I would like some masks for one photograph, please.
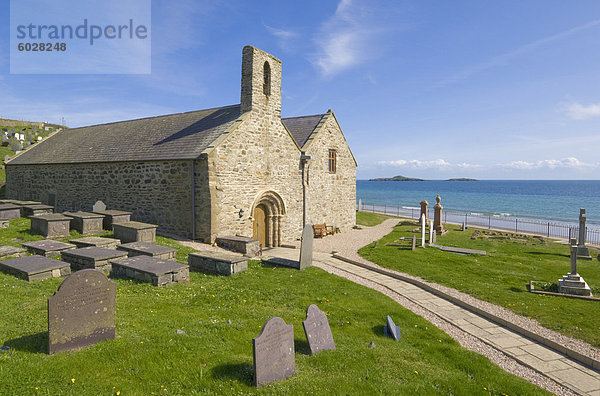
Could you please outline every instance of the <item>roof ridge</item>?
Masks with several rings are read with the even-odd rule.
[[[305,116],[288,117],[282,118],[282,120],[286,119],[301,118],[312,117],[321,116],[321,117],[327,114],[328,113],[322,113],[322,114],[304,115]]]
[[[92,127],[110,125],[114,124],[132,122],[132,121],[147,120],[155,118],[167,117],[170,116],[187,114],[204,111],[221,109],[235,107],[241,104],[232,104],[234,105],[229,105],[209,108],[205,109],[191,110],[191,111],[175,113],[159,115],[139,118],[126,120],[116,121],[106,123],[87,125],[79,127],[73,128],[69,128],[67,129],[69,132],[78,129]]]

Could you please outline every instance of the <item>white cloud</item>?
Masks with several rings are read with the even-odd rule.
[[[277,41],[280,48],[286,51],[290,50],[294,47],[292,44],[293,40],[299,36],[295,31],[289,30],[280,29],[267,25],[263,23],[268,32],[272,35],[277,38]]]
[[[311,60],[314,66],[318,68],[324,76],[331,76],[350,68],[369,61],[373,58],[378,46],[382,41],[376,39],[383,33],[387,32],[391,29],[384,19],[393,11],[389,5],[382,7],[373,2],[362,5],[360,0],[341,0],[338,5],[333,16],[323,23],[316,36],[315,41],[317,49]],[[397,19],[394,29],[399,25]]]
[[[569,117],[576,120],[581,120],[588,119],[594,117],[600,116],[600,103],[585,105],[583,105],[577,102],[564,106],[564,111],[567,115]]]
[[[519,160],[503,164],[498,164],[499,167],[522,170],[541,169],[541,168],[552,169],[566,168],[571,169],[581,169],[598,167],[600,164],[596,163],[585,163],[573,157],[570,157],[558,160],[549,159],[551,160],[540,160],[531,162]]]
[[[537,40],[510,51],[500,54],[480,63],[474,65],[465,69],[442,81],[437,85],[444,85],[460,81],[468,78],[473,75],[498,66],[504,66],[517,57],[530,53],[537,48],[554,41],[565,38],[584,30],[600,25],[600,18],[565,31]]]

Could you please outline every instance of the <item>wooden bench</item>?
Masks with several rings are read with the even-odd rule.
[[[332,226],[327,226],[326,223],[322,223],[324,224],[317,224],[313,225],[314,236],[317,237],[321,238],[327,235],[333,235],[334,233],[334,227]]]

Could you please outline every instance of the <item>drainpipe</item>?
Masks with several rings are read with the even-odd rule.
[[[196,240],[195,229],[195,166],[193,158],[190,162],[190,169],[191,177],[190,175],[191,201],[191,207],[192,235],[192,240]]]
[[[307,197],[306,190],[305,169],[308,162],[311,158],[311,156],[306,155],[305,152],[301,152],[301,156],[300,158],[301,162],[302,176],[302,184],[303,206],[303,224],[302,228],[305,229],[304,228],[306,224],[306,211],[307,213],[306,207],[307,207],[306,203]]]

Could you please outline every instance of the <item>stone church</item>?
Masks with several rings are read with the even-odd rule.
[[[257,237],[263,246],[275,246],[300,238],[303,223],[327,223],[343,232],[355,225],[356,170],[357,164],[333,112],[299,117],[281,118],[281,88],[282,62],[272,55],[247,45],[242,52],[241,104],[189,112],[62,130],[17,155],[6,164],[6,189],[8,198],[39,201],[55,206],[56,211],[91,210],[94,203],[101,199],[109,208],[133,211],[132,219],[159,225],[159,231],[211,243],[219,236],[239,235]]]

